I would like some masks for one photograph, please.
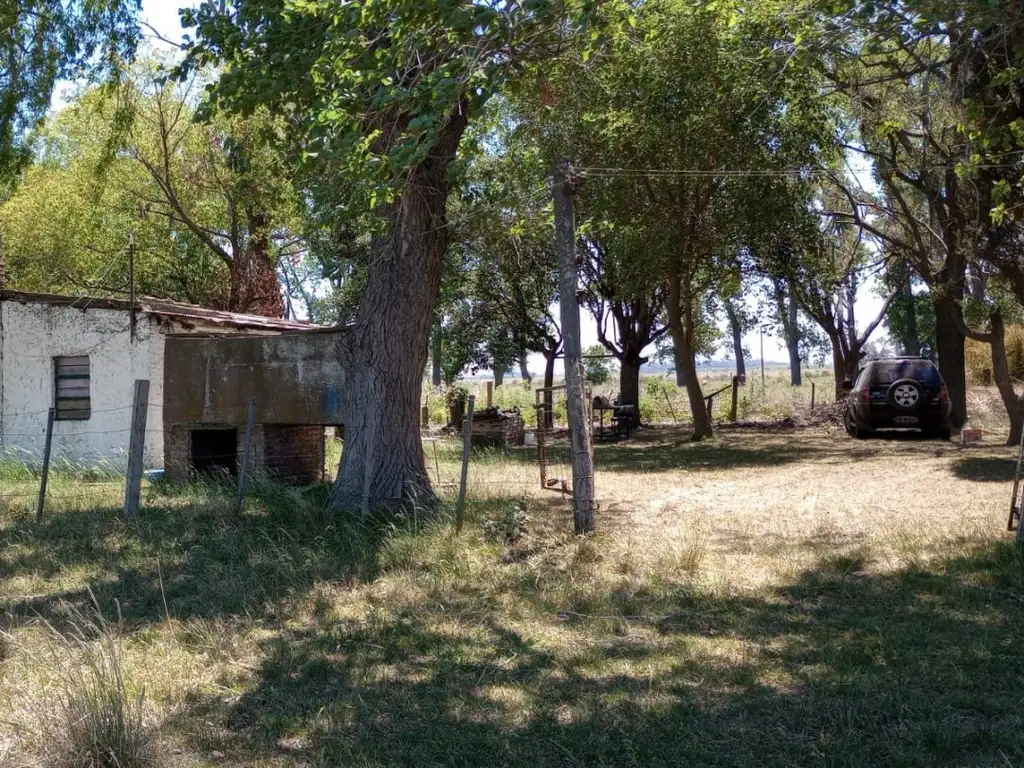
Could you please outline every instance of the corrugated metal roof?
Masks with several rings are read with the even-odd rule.
[[[308,331],[324,327],[307,322],[221,311],[176,301],[151,297],[138,297],[135,307],[139,313],[193,322],[199,325],[205,325],[274,331]],[[0,294],[0,300],[45,304],[82,309],[110,309],[127,311],[131,309],[131,303],[125,300],[99,297],[57,295],[8,290],[2,290]]]

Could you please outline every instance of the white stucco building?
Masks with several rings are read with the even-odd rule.
[[[164,339],[167,334],[277,333],[310,328],[308,323],[223,312],[166,300],[143,298],[136,301],[134,312],[128,301],[0,291],[0,455],[17,455],[31,461],[42,455],[49,409],[56,408],[51,456],[88,464],[103,462],[124,463],[129,440],[134,380],[150,380],[146,443],[146,467],[160,467],[163,463],[163,433]]]

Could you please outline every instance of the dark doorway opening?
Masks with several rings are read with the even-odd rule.
[[[190,465],[193,471],[204,474],[221,474],[236,475],[238,470],[237,463],[237,429],[197,429],[190,432]]]

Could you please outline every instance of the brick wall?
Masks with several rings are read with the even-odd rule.
[[[304,484],[318,482],[322,479],[323,463],[323,426],[297,426],[263,425],[263,469],[283,482],[294,484]]]

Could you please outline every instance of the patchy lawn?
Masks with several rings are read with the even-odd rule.
[[[0,764],[33,764],[46,749],[38,719],[94,639],[57,642],[98,606],[116,634],[130,693],[145,688],[145,708],[165,765],[523,765],[1015,765],[1024,763],[1024,570],[1005,525],[1015,456],[1011,448],[969,448],[905,437],[855,442],[833,431],[723,432],[715,440],[691,445],[680,430],[643,430],[636,441],[597,447],[600,536],[575,540],[564,498],[540,489],[531,451],[476,453],[471,471],[471,524],[457,541],[447,520],[406,520],[364,525],[325,514],[323,489],[301,493],[266,487],[236,519],[230,492],[201,487],[150,491],[138,528],[119,522],[111,508],[58,512],[36,526],[30,499],[0,509]],[[426,445],[428,464],[447,492],[457,475],[457,445]]]

